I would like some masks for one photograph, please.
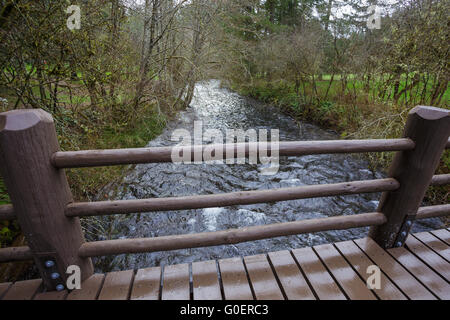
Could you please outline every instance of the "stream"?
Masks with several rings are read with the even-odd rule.
[[[121,181],[100,192],[97,199],[135,199],[183,196],[278,188],[385,178],[383,173],[370,171],[368,162],[358,155],[336,155],[316,155],[297,157],[280,157],[278,172],[274,175],[262,175],[262,164],[188,164],[182,165],[170,163],[136,165],[130,169]],[[380,193],[286,201],[284,202],[178,211],[156,212],[139,214],[98,217],[90,219],[86,235],[88,241],[131,238],[152,237],[216,231],[242,227],[308,219],[372,212],[376,210]],[[304,122],[298,123],[276,108],[242,96],[220,86],[220,82],[215,79],[197,84],[193,101],[188,109],[179,113],[175,119],[170,121],[162,134],[147,145],[151,147],[176,145],[178,141],[171,141],[173,130],[182,128],[192,132],[196,121],[201,120],[205,129],[218,129],[224,132],[228,129],[279,129],[279,141],[340,139],[338,134]],[[322,232],[269,239],[230,245],[141,254],[132,254],[94,258],[96,272],[133,269],[169,264],[174,264],[249,255],[360,238],[367,236],[368,228],[357,228],[348,230]],[[442,228],[442,222],[438,219],[429,219],[414,223],[413,232]]]

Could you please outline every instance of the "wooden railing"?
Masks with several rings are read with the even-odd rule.
[[[399,139],[279,142],[276,146],[280,156],[300,156],[314,154],[397,151],[387,179],[348,182],[266,190],[237,192],[221,194],[133,200],[87,202],[74,202],[65,175],[65,168],[165,162],[172,162],[172,147],[108,150],[74,151],[66,152],[60,151],[52,116],[42,110],[16,110],[0,114],[0,169],[13,205],[0,206],[0,220],[18,220],[29,246],[0,249],[0,262],[33,260],[37,266],[47,289],[52,290],[65,284],[66,268],[71,265],[79,265],[84,280],[93,274],[93,269],[90,257],[117,254],[150,252],[229,244],[313,232],[371,226],[369,235],[384,248],[403,245],[414,220],[450,215],[450,204],[427,207],[420,207],[427,189],[431,185],[450,185],[450,174],[434,175],[444,148],[450,148],[450,110],[419,106],[410,111],[403,138]],[[85,242],[78,217],[89,216],[192,209],[250,204],[363,193],[383,192],[377,212],[290,222],[205,233],[138,239],[127,239]],[[271,152],[271,144],[245,143],[207,146],[227,158],[247,157],[252,150]],[[193,160],[195,152],[202,151],[203,146],[179,147],[180,154],[190,155]]]

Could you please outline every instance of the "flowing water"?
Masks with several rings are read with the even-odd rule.
[[[384,177],[382,173],[369,170],[367,161],[356,155],[313,155],[298,157],[280,157],[279,170],[276,175],[261,175],[262,166],[250,164],[191,164],[181,165],[170,163],[137,165],[118,183],[99,194],[99,199],[106,195],[112,199],[136,199],[222,193],[343,182],[358,180],[378,179]],[[380,194],[361,194],[251,205],[113,216],[96,218],[97,222],[89,221],[93,226],[89,228],[87,237],[90,241],[111,239],[148,237],[205,232],[306,219],[355,214],[375,211]],[[170,121],[162,134],[147,146],[166,146],[178,144],[170,139],[175,129],[185,129],[192,132],[194,128],[194,121],[202,120],[204,129],[218,129],[225,133],[226,129],[280,129],[280,141],[339,139],[336,134],[307,123],[298,123],[275,108],[241,96],[229,90],[220,87],[220,82],[213,80],[198,84],[190,108],[180,113],[175,120]],[[94,258],[97,272],[132,269],[168,264],[174,264],[256,254],[267,252],[315,245],[365,237],[369,228],[358,228],[348,230],[323,232],[270,239],[231,245],[141,254],[123,255]],[[442,227],[438,218],[415,223],[414,232]]]

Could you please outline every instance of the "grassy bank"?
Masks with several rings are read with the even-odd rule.
[[[130,117],[110,111],[99,110],[89,107],[85,107],[61,109],[52,113],[53,115],[60,145],[62,150],[108,149],[144,147],[151,140],[160,134],[165,124],[165,116],[159,113],[153,105],[141,108],[139,116]],[[74,169],[66,170],[67,176],[75,201],[91,200],[107,184],[120,178],[127,166],[111,166],[109,167]],[[16,221],[0,221],[0,247],[6,247],[24,242],[20,238],[20,229]],[[0,176],[0,205],[11,203],[3,181]]]
[[[342,90],[340,82],[336,81],[330,84],[329,79],[324,81],[318,81],[315,89],[310,86],[298,89],[293,83],[282,81],[270,81],[258,79],[249,84],[233,84],[231,88],[242,94],[279,107],[286,113],[297,119],[314,123],[322,127],[334,130],[340,134],[342,138],[356,139],[385,138],[396,138],[401,137],[408,113],[414,107],[381,100],[371,92],[364,91],[362,85],[356,81],[347,83],[348,87]],[[441,204],[448,203],[450,199],[450,193],[448,187],[431,187],[427,193],[425,200],[431,204]],[[393,153],[371,153],[367,155],[373,169],[386,171],[393,157]],[[437,173],[450,173],[450,151],[446,150],[442,158]],[[446,91],[445,97],[450,97],[450,90]],[[310,98],[314,96],[323,97],[320,99]],[[448,104],[440,107],[449,108]],[[348,93],[354,89],[353,94]]]

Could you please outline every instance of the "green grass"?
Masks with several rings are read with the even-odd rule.
[[[163,127],[164,119],[159,119],[157,115],[152,113],[140,117],[133,125],[127,125],[119,130],[113,126],[108,126],[104,128],[98,144],[100,148],[118,148],[126,146],[128,148],[144,147],[144,146],[157,135],[160,134]]]
[[[20,233],[20,228],[18,225],[17,221],[0,221],[0,247],[7,247],[11,245],[14,240]],[[0,205],[10,204],[10,199],[3,181],[0,177]]]
[[[315,83],[319,101],[324,100],[335,101],[341,99],[345,96],[353,97],[353,103],[389,103],[394,102],[394,95],[392,86],[386,89],[386,94],[382,98],[381,91],[383,87],[381,80],[378,82],[370,81],[370,87],[367,91],[365,82],[355,78],[354,75],[349,75],[344,90],[342,89],[341,75],[335,75],[334,80],[330,86],[331,75],[323,75],[323,80],[317,80]],[[268,82],[263,79],[257,79],[252,86],[240,85],[233,86],[243,93],[253,96],[261,100],[277,104],[287,105],[291,104],[294,105],[298,104],[294,84],[283,80]],[[422,81],[413,90],[409,90],[399,96],[398,105],[411,105],[420,103],[420,97],[425,85]],[[306,90],[306,95],[303,86],[300,86],[300,96],[310,97],[315,95],[314,89],[311,83],[309,82],[305,83]],[[447,88],[438,107],[448,108],[450,99],[450,88]],[[406,74],[399,83],[399,87],[398,91],[401,92],[411,81],[406,82]],[[426,86],[426,92],[425,99],[429,100],[433,85],[430,81]],[[328,89],[328,96],[326,93]]]
[[[143,147],[151,140],[161,133],[165,125],[165,118],[160,118],[150,106],[142,114],[137,120],[129,123],[113,124],[102,126],[96,130],[92,124],[88,129],[83,123],[86,119],[74,118],[77,117],[66,110],[64,114],[65,119],[55,119],[58,133],[58,139],[63,150],[88,149],[130,148]],[[74,198],[78,201],[91,199],[107,184],[120,178],[129,166],[109,166],[111,167],[71,169],[67,171],[67,176]],[[0,221],[0,247],[6,247],[10,246],[16,237],[21,234],[20,228],[16,221]],[[0,176],[0,205],[9,204],[10,200],[2,178]],[[86,130],[82,129],[84,126]]]
[[[151,140],[161,133],[166,121],[165,115],[158,114],[154,105],[141,105],[135,116],[130,115],[131,110],[126,101],[130,101],[129,95],[119,91],[117,95],[117,104],[111,108],[109,103],[93,107],[90,103],[89,95],[81,94],[81,90],[74,90],[71,100],[67,89],[62,89],[58,95],[59,109],[53,116],[59,141],[62,150],[73,150],[106,149],[143,147]],[[67,170],[67,177],[75,200],[82,201],[92,199],[105,185],[120,178],[128,166],[113,166],[109,167],[76,169]],[[16,222],[1,221],[0,226],[0,247],[10,246],[14,240],[20,233],[20,229]],[[0,176],[0,205],[11,203],[3,181]],[[9,106],[0,110],[0,112],[6,111],[12,107],[15,101],[13,93],[3,89],[1,96],[7,98],[9,102]],[[39,98],[40,94],[38,86],[32,86],[33,93]],[[51,96],[46,89],[46,95],[49,100]]]
[[[338,79],[332,82],[327,99],[320,98],[325,95],[328,85],[328,81],[316,81],[319,99],[315,98],[314,92],[311,84],[306,84],[306,95],[302,87],[300,96],[296,94],[294,84],[283,80],[269,82],[263,79],[258,79],[250,85],[233,83],[232,88],[240,93],[279,107],[288,114],[300,120],[316,123],[321,126],[335,130],[344,138],[358,139],[397,138],[401,136],[404,128],[406,116],[409,110],[414,107],[415,103],[404,104],[404,98],[399,99],[398,105],[388,97],[380,99],[376,88],[366,92],[363,81],[355,79],[349,81],[343,93],[341,83]],[[386,170],[392,161],[393,153],[371,153],[366,155],[370,161],[371,167],[376,169]],[[448,190],[444,187],[433,187],[428,190],[425,200],[432,204],[439,204],[448,203]],[[448,174],[450,170],[450,151],[446,150],[441,160],[436,174]],[[449,109],[450,88],[446,90],[439,107]],[[405,79],[400,84],[400,91],[405,87]],[[419,90],[423,89],[424,84],[419,84]],[[408,102],[411,95],[408,92]],[[330,80],[331,76],[324,75]],[[432,88],[429,83],[428,88]]]
[[[64,129],[76,127],[82,128],[84,133],[79,132],[75,134],[66,132],[59,135],[62,149],[69,150],[104,149],[133,148],[144,147],[153,139],[162,132],[166,121],[165,117],[156,113],[152,106],[147,106],[136,119],[124,121],[113,121],[107,118],[95,130],[88,122],[90,117],[78,119],[76,123],[67,123],[61,126]],[[90,199],[97,194],[99,190],[109,183],[114,181],[121,177],[124,172],[129,166],[111,166],[107,167],[74,169],[68,170],[67,174],[74,198],[78,200]],[[99,117],[97,112],[89,111],[93,113],[92,118]],[[81,142],[77,144],[72,141],[78,138]]]

